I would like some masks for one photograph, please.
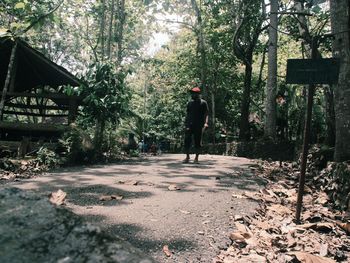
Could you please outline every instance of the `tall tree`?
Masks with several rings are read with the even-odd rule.
[[[117,52],[117,64],[120,65],[122,61],[124,52],[123,52],[124,32],[124,28],[126,20],[125,9],[125,0],[117,0],[117,11],[118,19],[116,29]]]
[[[350,30],[350,4],[348,0],[332,0],[330,3],[331,13],[332,33],[334,34],[333,49],[333,55],[340,60],[340,70],[339,83],[335,87],[335,106],[336,128],[335,159],[337,161],[341,161],[350,160],[350,149],[349,145],[350,139]]]
[[[253,63],[253,53],[258,41],[260,33],[265,29],[262,27],[265,16],[265,5],[264,1],[258,0],[251,1],[245,0],[240,2],[239,11],[239,18],[234,35],[234,52],[237,57],[243,64],[245,68],[244,82],[244,86],[241,104],[241,113],[239,137],[240,140],[249,140],[250,136],[249,121],[252,77]]]
[[[270,5],[270,17],[268,51],[268,73],[266,89],[265,91],[266,95],[265,108],[266,112],[265,125],[265,136],[275,138],[276,134],[276,101],[277,79],[277,57],[278,21],[278,14],[277,16],[278,8],[278,0],[271,0]]]
[[[197,39],[198,52],[200,56],[200,75],[201,83],[202,87],[204,90],[205,95],[208,96],[208,90],[206,78],[207,78],[207,58],[205,42],[203,28],[203,24],[202,13],[201,9],[202,1],[198,4],[196,0],[191,0],[191,4],[196,16],[196,23],[194,27],[194,31],[196,35]]]

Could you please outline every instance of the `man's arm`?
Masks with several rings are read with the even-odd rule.
[[[189,111],[189,104],[191,103],[187,103],[186,110],[185,124],[185,128],[188,130],[190,126]]]
[[[204,128],[207,128],[208,127],[209,111],[208,105],[206,101],[205,102],[205,109],[204,114],[205,118],[204,116],[205,121],[204,124]]]
[[[206,113],[205,121],[204,126],[204,128],[207,128],[208,126],[208,113]]]

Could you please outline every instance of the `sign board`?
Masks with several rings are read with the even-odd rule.
[[[286,83],[291,84],[338,84],[339,68],[339,60],[334,58],[326,58],[324,59],[287,59],[287,72]]]

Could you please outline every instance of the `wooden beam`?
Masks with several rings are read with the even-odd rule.
[[[45,117],[68,117],[68,114],[44,114],[28,112],[24,112],[12,111],[5,110],[4,109],[3,114],[13,114],[27,116]]]
[[[69,102],[69,111],[68,122],[69,124],[74,122],[75,121],[78,109],[78,105],[76,100],[72,99]]]
[[[26,97],[39,98],[58,99],[76,99],[74,100],[80,101],[84,98],[80,96],[70,96],[59,93],[40,94],[30,93],[9,92],[8,92],[6,95],[6,97]]]
[[[23,123],[15,122],[17,123],[6,122],[0,121],[0,130],[17,130],[24,131],[33,130],[47,132],[53,132],[62,131],[62,132],[70,128],[68,125],[59,124],[41,123],[35,123],[37,124],[31,123]]]
[[[29,105],[13,103],[7,102],[9,103],[5,103],[5,106],[9,107],[25,109],[39,109],[56,110],[62,110],[67,111],[69,108],[65,106],[47,105]]]

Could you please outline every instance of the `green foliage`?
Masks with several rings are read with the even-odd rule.
[[[124,83],[124,80],[126,76],[126,72],[122,69],[118,69],[116,70],[113,64],[106,62],[108,63],[97,63],[90,66],[85,76],[83,81],[85,85],[81,86],[78,91],[78,94],[84,96],[84,105],[82,111],[84,120],[87,125],[94,124],[98,121],[109,122],[113,124],[117,124],[121,118],[128,115],[129,111],[128,105],[130,98],[130,91]]]
[[[43,18],[53,19],[52,13],[63,1],[55,0],[32,1],[24,0],[2,0],[0,7],[0,12],[4,14],[4,20],[1,19],[1,24],[8,29],[15,35],[20,35],[26,32],[31,26],[35,26],[38,28],[43,25]]]
[[[55,151],[49,149],[45,147],[42,147],[38,150],[35,162],[37,162],[41,165],[43,165],[47,167],[48,168],[54,168],[60,165],[61,164],[61,160],[59,156],[59,155],[56,154]]]
[[[93,157],[92,150],[93,152],[92,145],[89,135],[85,132],[77,127],[72,127],[69,131],[65,133],[59,141],[60,145],[62,149],[62,153],[64,160],[64,164],[77,164],[91,162]]]

